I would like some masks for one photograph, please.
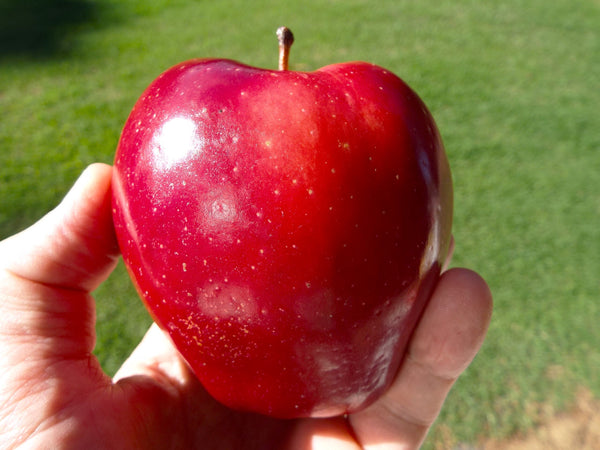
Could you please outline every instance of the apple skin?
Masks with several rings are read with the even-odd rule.
[[[353,412],[369,405],[388,388],[401,363],[410,336],[438,278],[449,248],[452,217],[452,179],[436,123],[419,97],[397,76],[378,66],[360,62],[334,64],[312,72],[278,71],[250,67],[230,60],[200,59],[178,64],[158,77],[139,98],[126,123],[116,152],[113,185],[114,224],[125,264],[143,301],[156,322],[165,330],[210,395],[229,407],[284,418],[329,416]]]

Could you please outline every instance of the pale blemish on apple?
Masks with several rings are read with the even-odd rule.
[[[198,290],[197,299],[197,303],[202,313],[208,317],[214,317],[215,321],[230,321],[248,320],[258,316],[258,311],[251,291],[248,287],[233,285],[225,286],[217,284],[209,284]],[[221,334],[217,337],[218,340],[226,337]]]
[[[237,217],[237,213],[236,208],[234,202],[228,201],[223,198],[221,198],[214,201],[211,206],[211,218],[217,221],[222,222],[231,222]]]

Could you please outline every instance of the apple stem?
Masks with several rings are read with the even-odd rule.
[[[276,33],[278,38],[279,46],[279,71],[288,71],[288,65],[290,49],[294,41],[294,36],[290,29],[286,27],[279,27]]]

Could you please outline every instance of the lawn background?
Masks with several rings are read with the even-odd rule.
[[[8,236],[33,222],[56,204],[86,165],[96,161],[111,162],[122,125],[139,94],[162,71],[180,61],[194,57],[217,56],[236,59],[252,65],[276,68],[275,28],[287,24],[297,35],[291,58],[291,70],[313,70],[328,63],[364,59],[390,68],[417,90],[433,112],[445,142],[455,181],[455,237],[458,244],[453,264],[477,269],[489,282],[495,298],[495,311],[489,335],[480,354],[454,388],[425,448],[447,448],[460,443],[473,444],[490,437],[502,438],[528,429],[551,414],[569,407],[577,390],[584,387],[600,397],[600,294],[600,3],[596,0],[421,1],[397,0],[344,0],[289,2],[227,0],[221,1],[150,1],[0,0],[0,237]],[[143,334],[150,322],[121,266],[96,293],[98,314],[97,356],[111,374]]]

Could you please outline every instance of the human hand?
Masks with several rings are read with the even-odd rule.
[[[28,229],[0,243],[0,448],[155,448],[258,449],[279,448],[302,449],[402,449],[418,447],[435,419],[453,382],[469,364],[481,345],[490,319],[492,303],[488,287],[478,275],[466,269],[453,269],[444,273],[412,338],[407,355],[394,383],[385,395],[365,410],[348,416],[325,419],[280,420],[229,410],[210,398],[188,368],[165,334],[154,324],[113,379],[104,373],[92,352],[95,342],[94,301],[90,294],[113,270],[119,255],[111,218],[110,197],[111,166],[96,164],[88,168],[58,207]]]

